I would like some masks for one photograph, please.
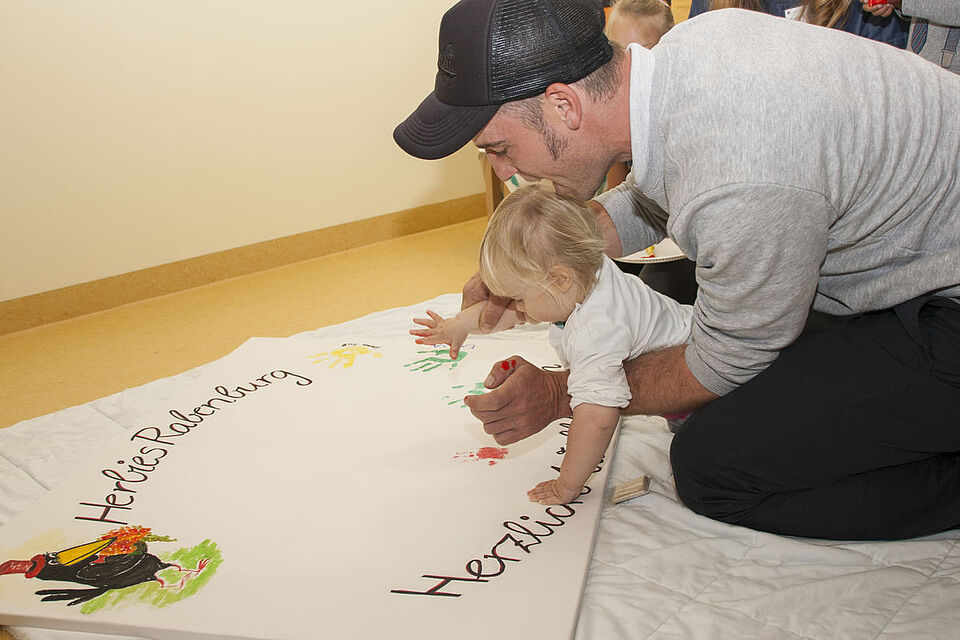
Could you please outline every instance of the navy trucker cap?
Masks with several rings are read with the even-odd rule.
[[[455,152],[469,142],[490,120],[502,104],[538,95],[554,82],[572,83],[582,79],[611,59],[612,48],[604,33],[604,14],[600,0],[461,0],[444,14],[440,25],[438,67],[434,89],[409,117],[394,129],[394,140],[406,153],[422,159],[439,159]]]

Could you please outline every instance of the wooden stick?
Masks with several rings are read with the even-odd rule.
[[[613,503],[617,504],[633,498],[647,494],[649,491],[649,486],[650,478],[646,474],[638,478],[618,484],[614,489],[612,500]]]

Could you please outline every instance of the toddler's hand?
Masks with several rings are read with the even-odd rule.
[[[427,310],[428,318],[414,318],[414,322],[427,328],[425,329],[410,329],[409,334],[419,337],[414,341],[418,344],[434,345],[439,344],[450,344],[450,357],[455,360],[466,337],[467,331],[462,322],[456,317],[446,319],[431,310]]]
[[[576,499],[580,494],[582,487],[575,490],[571,490],[564,487],[559,483],[558,479],[554,479],[539,483],[536,487],[527,492],[528,498],[531,502],[537,502],[544,505],[566,504]]]

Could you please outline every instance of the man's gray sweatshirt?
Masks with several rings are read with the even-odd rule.
[[[651,50],[631,46],[630,115],[633,173],[626,184],[597,198],[612,216],[626,254],[639,250],[669,235],[695,263],[699,290],[686,360],[693,375],[710,391],[723,395],[758,374],[800,335],[810,308],[840,316],[884,309],[926,293],[960,298],[960,114],[960,78],[906,51],[838,31],[741,10],[712,11],[677,25]]]

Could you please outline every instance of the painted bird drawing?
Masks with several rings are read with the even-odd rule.
[[[48,552],[36,555],[29,560],[9,560],[0,564],[0,575],[21,574],[28,579],[74,583],[88,588],[56,588],[37,590],[36,594],[42,597],[42,601],[67,601],[68,606],[84,603],[111,590],[124,588],[156,580],[164,587],[178,585],[165,583],[157,574],[165,569],[173,568],[181,572],[180,587],[188,579],[197,575],[204,569],[206,563],[202,562],[196,570],[187,570],[174,563],[166,562],[148,552],[143,538],[132,540],[124,529],[110,534],[118,534],[56,552]]]

